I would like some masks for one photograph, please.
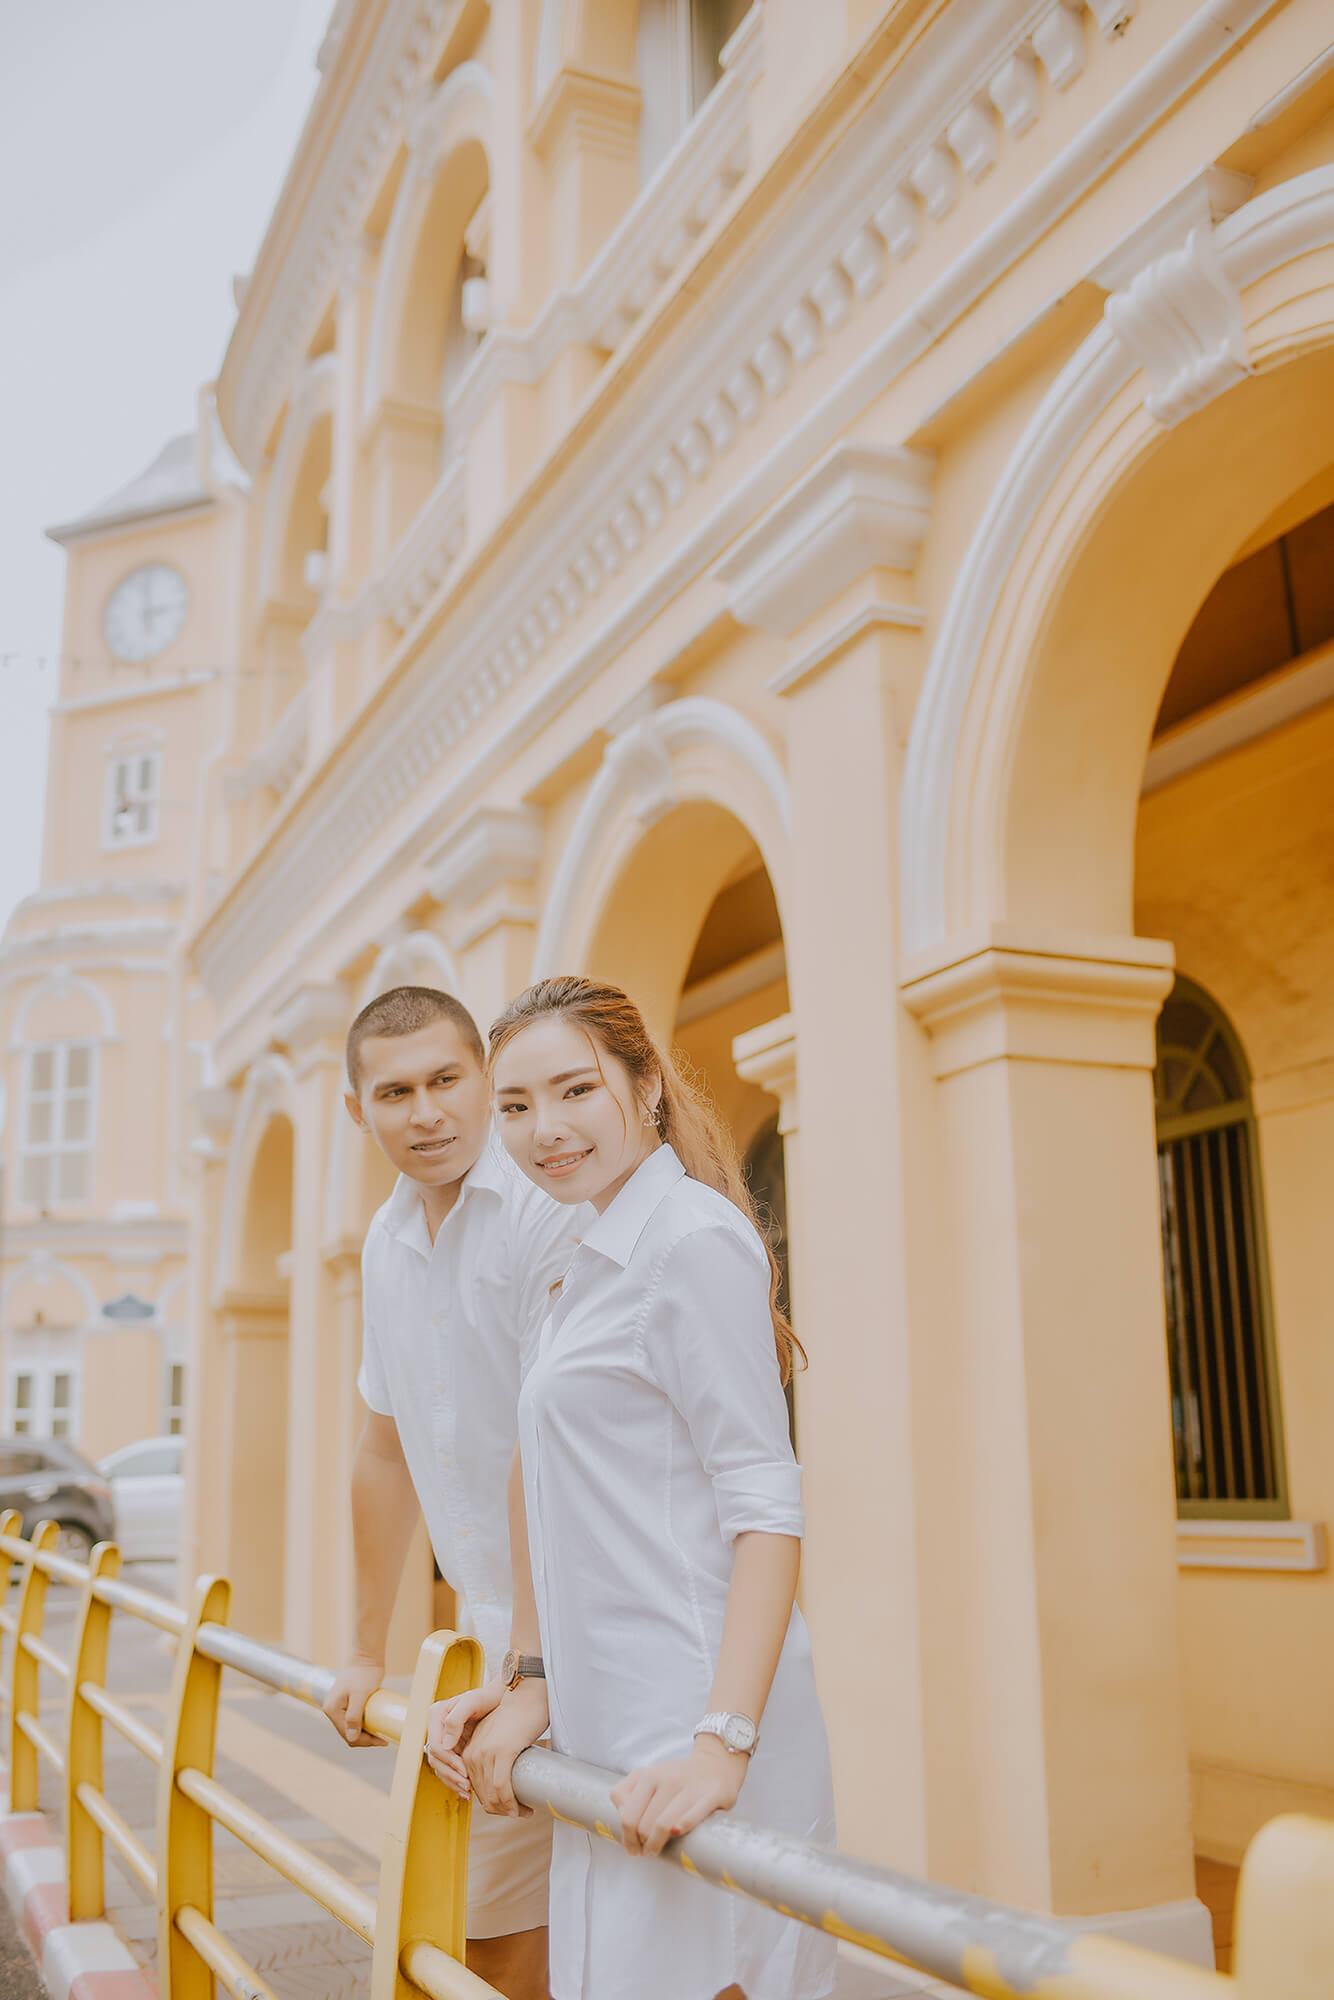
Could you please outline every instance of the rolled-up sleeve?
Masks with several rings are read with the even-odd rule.
[[[732,1227],[720,1224],[693,1231],[668,1250],[644,1320],[645,1359],[685,1422],[698,1457],[712,1483],[720,1530],[728,1543],[746,1531],[802,1537],[805,1525],[800,1470],[791,1449],[787,1407],[780,1380],[769,1306],[769,1268],[757,1242],[752,1246]]]

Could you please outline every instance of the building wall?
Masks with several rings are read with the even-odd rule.
[[[1153,1025],[1176,961],[1232,1014],[1256,1076],[1294,1513],[1327,1520],[1319,1441],[1329,1413],[1315,1244],[1327,1176],[1321,708],[1141,794],[1155,718],[1184,634],[1219,574],[1334,464],[1334,85],[1311,75],[1328,34],[1314,1],[890,8],[767,0],[749,11],[667,169],[641,186],[640,131],[662,131],[661,73],[639,63],[635,6],[367,0],[339,11],[314,106],[245,293],[218,386],[218,412],[249,486],[170,534],[224,657],[215,699],[144,694],[176,757],[200,759],[172,1032],[207,1049],[139,1162],[98,1162],[99,1186],[159,1171],[189,1196],[190,1566],[234,1574],[237,1624],[331,1659],[351,1632],[348,1471],[357,1432],[358,1246],[385,1186],[340,1109],[345,1024],[371,993],[410,978],[457,990],[484,1024],[533,974],[581,968],[621,980],[707,1076],[743,1148],[776,1116],[784,1139],[796,1320],[812,1361],[796,1392],[810,1518],[802,1589],[830,1726],[845,1846],[1038,1909],[1135,1913],[1136,1934],[1201,1947],[1191,1836],[1231,1855],[1270,1802],[1334,1786],[1315,1684],[1329,1574],[1178,1573],[1154,1150]],[[114,535],[71,566],[70,632],[83,634],[117,559]],[[59,728],[62,784],[86,787],[103,741],[81,710]],[[766,930],[738,897],[729,961],[715,912],[760,867],[773,894]],[[398,1612],[404,1650],[431,1616],[429,1567],[419,1549]]]
[[[1328,1415],[1334,1390],[1329,1333],[1327,1196],[1334,1168],[1330,1081],[1334,1073],[1334,938],[1329,925],[1330,761],[1334,748],[1334,717],[1325,706],[1149,793],[1141,808],[1137,844],[1137,924],[1150,934],[1172,938],[1179,968],[1210,990],[1232,1019],[1253,1069],[1271,1263],[1274,1323],[1291,1512],[1295,1519],[1327,1524],[1334,1512],[1334,1474],[1328,1448]],[[1199,1845],[1219,1859],[1235,1860],[1263,1819],[1288,1808],[1334,1814],[1334,1739],[1322,1665],[1334,1643],[1334,1577],[1327,1568],[1315,1573],[1188,1572],[1182,1577],[1182,1646]]]

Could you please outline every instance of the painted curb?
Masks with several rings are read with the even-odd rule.
[[[52,2000],[155,2000],[156,1989],[110,1924],[104,1921],[69,1921],[68,1888],[64,1848],[49,1820],[40,1812],[10,1813],[8,1791],[0,1788],[0,1858],[5,1890]]]

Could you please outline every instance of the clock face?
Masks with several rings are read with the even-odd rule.
[[[139,662],[153,657],[169,645],[183,627],[189,598],[187,583],[177,570],[166,564],[148,564],[133,571],[117,585],[107,602],[103,617],[103,635],[112,654],[125,662]]]

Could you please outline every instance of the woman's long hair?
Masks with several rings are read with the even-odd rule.
[[[662,1138],[673,1147],[688,1175],[721,1193],[751,1222],[765,1247],[771,1271],[769,1303],[781,1382],[788,1384],[796,1361],[805,1366],[806,1355],[779,1303],[780,1271],[746,1183],[736,1148],[713,1103],[654,1042],[637,1007],[621,989],[580,977],[564,976],[542,980],[513,999],[491,1027],[489,1062],[492,1070],[504,1045],[523,1028],[546,1015],[559,1015],[582,1027],[592,1042],[623,1064],[647,1109],[655,1081],[662,1080],[656,1121]]]

